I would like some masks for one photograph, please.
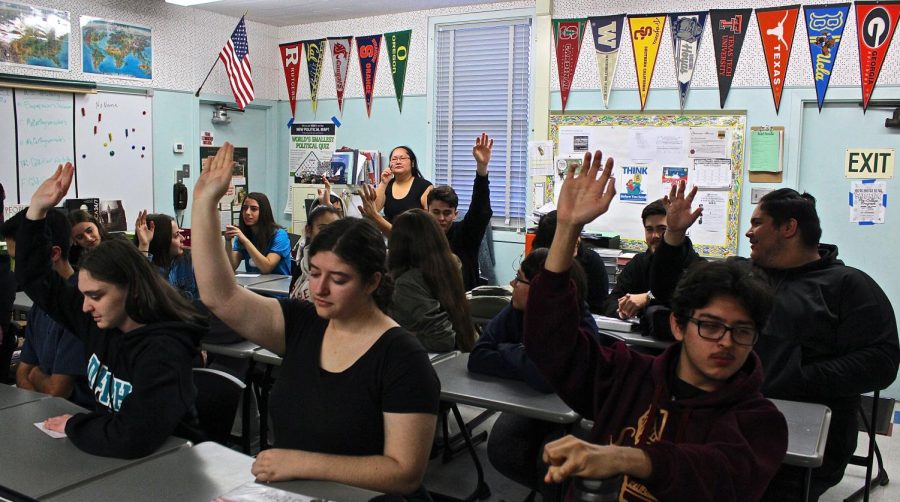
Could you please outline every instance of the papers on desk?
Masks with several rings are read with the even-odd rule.
[[[43,422],[37,422],[33,425],[49,436],[53,438],[58,439],[68,437],[64,432],[58,432],[50,430],[44,427]]]
[[[257,273],[253,274],[254,273],[239,273],[235,275],[235,277],[242,278],[256,278],[260,276],[262,274]]]
[[[328,502],[322,499],[309,497],[282,490],[254,482],[248,482],[212,500],[212,502],[258,502],[262,501],[281,502]]]
[[[630,332],[639,330],[639,322],[636,320],[625,320],[594,314],[593,317],[597,325],[600,330],[608,330]]]

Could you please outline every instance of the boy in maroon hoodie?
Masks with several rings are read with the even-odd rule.
[[[595,422],[587,443],[570,435],[545,446],[544,459],[549,465],[545,482],[560,482],[569,477],[600,478],[624,475],[619,500],[758,500],[783,460],[787,445],[787,427],[783,416],[760,392],[762,368],[752,349],[773,302],[770,288],[750,268],[735,262],[709,263],[686,274],[673,296],[670,326],[678,342],[657,357],[632,352],[621,342],[611,348],[602,347],[578,328],[579,306],[569,274],[576,240],[583,226],[606,212],[615,194],[615,180],[611,178],[613,160],[608,158],[601,174],[600,154],[585,154],[585,172],[576,178],[570,169],[558,200],[558,227],[543,271],[532,280],[524,334],[526,351],[560,396],[573,410]]]

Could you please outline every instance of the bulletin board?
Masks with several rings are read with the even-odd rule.
[[[570,113],[551,115],[550,136],[555,146],[554,163],[556,174],[548,177],[547,190],[551,190],[555,202],[568,163],[579,163],[585,151],[601,150],[604,156],[615,159],[616,197],[607,213],[585,227],[586,232],[612,232],[620,235],[622,249],[640,251],[646,248],[640,214],[646,205],[669,193],[669,185],[687,177],[688,188],[698,185],[698,193],[694,201],[695,208],[703,203],[704,215],[688,231],[697,252],[703,256],[720,257],[735,255],[738,247],[740,205],[744,163],[744,142],[746,127],[746,114],[718,114],[714,112],[668,114],[664,113]]]

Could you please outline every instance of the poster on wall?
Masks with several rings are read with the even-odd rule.
[[[629,16],[629,25],[639,93],[642,111],[644,110],[653,74],[665,24],[666,15],[647,15],[645,16]]]
[[[670,29],[673,42],[673,50],[675,66],[680,98],[680,106],[683,111],[693,74],[705,25],[707,12],[692,12],[686,13],[670,14]]]
[[[564,114],[574,77],[586,24],[586,19],[553,19],[553,25],[557,64],[562,110]]]
[[[332,154],[335,149],[335,137],[336,127],[333,122],[326,123],[295,123],[291,126],[288,156],[289,160],[289,176],[293,183],[320,183],[322,175],[330,171],[330,166]]]
[[[240,209],[243,202],[249,192],[248,183],[248,147],[235,147],[233,157],[234,161],[234,165],[232,169],[232,179],[226,194],[220,200],[218,206],[220,213],[220,219],[228,224],[236,223],[240,217]],[[200,160],[215,156],[220,147],[208,147],[202,146],[200,149]]]
[[[82,68],[84,73],[101,74],[115,77],[147,80],[152,79],[152,31],[150,27],[86,16],[81,16],[82,48]]]
[[[322,39],[305,41],[303,43],[305,49],[311,98],[311,104],[314,115],[317,110],[317,96],[320,78],[323,65],[323,57],[325,49],[326,39]]]
[[[292,118],[296,116],[296,99],[299,81],[300,66],[299,63],[302,50],[302,42],[289,42],[291,43],[280,44],[279,47],[291,110]]]
[[[604,105],[607,109],[612,84],[614,79],[625,18],[624,14],[610,16],[596,17],[589,17],[592,38],[594,43]]]
[[[856,12],[860,70],[860,78],[863,100],[863,107],[865,111],[874,89],[900,17],[900,2],[857,2],[855,4]]]
[[[804,6],[804,13],[806,22],[812,67],[819,111],[821,112],[822,107],[838,52],[849,12],[850,3],[815,6]]]
[[[710,16],[717,72],[720,101],[720,108],[723,108],[731,87],[752,10],[753,9],[710,9]]]
[[[756,16],[766,62],[776,114],[779,112],[782,93],[790,59],[792,47],[800,6],[795,4],[792,6],[756,9]]]
[[[70,14],[65,11],[10,2],[0,1],[0,63],[31,66],[54,70],[69,70],[70,29]]]
[[[886,182],[882,181],[868,180],[852,181],[849,200],[850,204],[850,222],[864,225],[883,224],[885,217],[885,210],[887,203]]]
[[[367,116],[371,118],[371,110],[373,99],[375,80],[380,52],[382,34],[367,36],[358,36],[356,39],[361,76],[365,101],[366,103]]]
[[[393,32],[384,34],[388,54],[395,92],[400,112],[402,113],[402,106],[405,80],[412,29],[403,31]]]
[[[343,37],[330,37],[328,38],[335,81],[336,94],[340,113],[342,114],[343,110],[343,99],[348,72],[352,40],[351,36]]]

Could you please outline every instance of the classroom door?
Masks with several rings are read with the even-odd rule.
[[[276,199],[273,193],[267,193],[274,188],[274,179],[269,179],[268,167],[270,151],[274,152],[274,147],[269,143],[270,139],[268,135],[269,127],[267,119],[268,109],[247,108],[243,113],[228,111],[231,122],[225,125],[217,125],[210,122],[215,106],[211,104],[201,104],[199,113],[201,134],[206,131],[213,133],[213,146],[220,146],[226,142],[230,142],[236,147],[248,147],[247,172],[249,191],[266,192],[274,206]],[[276,218],[280,211],[276,211]]]
[[[900,211],[896,208],[900,185],[896,178],[886,180],[888,199],[884,224],[862,225],[850,222],[849,196],[851,181],[843,176],[846,148],[896,148],[900,154],[900,130],[885,128],[885,119],[891,117],[892,109],[870,108],[865,114],[857,103],[826,103],[820,114],[814,101],[805,104],[803,111],[799,177],[799,190],[808,192],[817,198],[816,206],[823,228],[822,242],[838,245],[840,259],[848,265],[862,270],[874,278],[891,300],[896,314],[900,314],[900,267],[896,267],[896,258],[900,245]],[[882,395],[900,399],[900,382],[896,382]]]

